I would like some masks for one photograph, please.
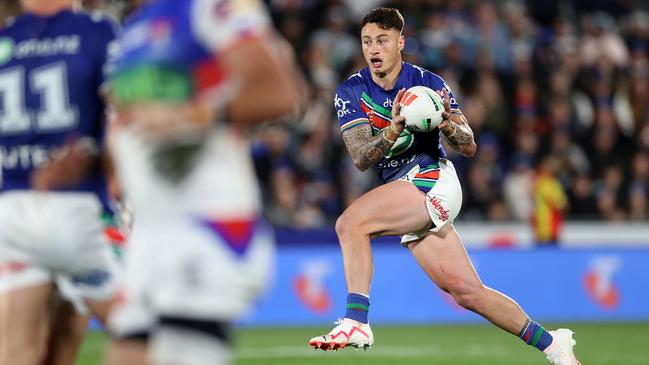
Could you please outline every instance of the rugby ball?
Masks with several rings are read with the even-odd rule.
[[[406,128],[414,132],[432,132],[442,121],[442,112],[444,112],[444,105],[442,97],[437,94],[434,90],[424,86],[417,86],[407,89],[400,101],[401,107],[400,113],[405,119]]]

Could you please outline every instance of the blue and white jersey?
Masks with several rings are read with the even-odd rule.
[[[407,89],[414,86],[426,86],[436,91],[440,91],[445,88],[449,94],[452,112],[460,113],[459,106],[452,91],[443,79],[436,74],[417,66],[404,62],[402,70],[394,87],[386,91],[372,80],[371,73],[367,67],[352,75],[337,88],[334,98],[334,104],[339,122],[342,131],[363,124],[370,124],[374,136],[390,125],[392,105],[399,90],[403,88]],[[426,133],[416,133],[405,129],[384,159],[375,165],[382,179],[386,182],[399,178],[415,164],[426,166],[435,164],[440,157],[445,159],[446,155],[441,143],[441,136],[438,130]]]
[[[53,152],[74,138],[90,137],[99,146],[103,146],[104,126],[104,106],[99,90],[104,80],[104,68],[116,31],[114,23],[103,17],[65,10],[47,18],[27,13],[20,16],[0,31],[0,158],[2,169],[2,191],[30,188],[30,175],[35,168],[47,161]],[[95,171],[76,186],[66,190],[97,193],[101,198],[105,197],[105,180],[98,166]]]
[[[221,90],[228,78],[219,64],[219,55],[248,38],[258,36],[267,32],[270,21],[261,2],[253,0],[156,0],[140,8],[126,23],[119,44],[119,52],[111,78],[111,88],[115,101],[120,105],[138,102],[183,102],[198,96],[202,98],[207,97],[216,103],[224,101],[218,99],[217,90]]]

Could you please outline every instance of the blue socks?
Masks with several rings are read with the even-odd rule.
[[[368,323],[369,299],[367,296],[355,293],[348,293],[347,300],[345,318],[352,319],[362,323],[366,324]]]
[[[529,345],[533,346],[542,351],[546,349],[552,342],[553,339],[549,332],[542,327],[541,325],[534,321],[528,319],[525,325],[518,336]]]

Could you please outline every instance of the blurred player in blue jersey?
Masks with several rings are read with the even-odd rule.
[[[105,175],[102,170],[104,104],[99,92],[109,47],[115,36],[114,25],[105,19],[73,11],[74,0],[21,0],[23,14],[8,22],[0,32],[0,150],[2,174],[2,185],[0,191],[0,364],[37,364],[45,361],[51,301],[57,290],[66,291],[71,299],[82,299],[100,318],[105,319],[109,300],[115,289],[115,262],[105,237],[101,213],[108,212]]]
[[[378,8],[369,12],[362,21],[361,40],[363,53],[368,66],[352,76],[338,87],[334,99],[343,139],[356,166],[362,171],[375,165],[385,184],[365,194],[347,208],[337,222],[336,229],[342,249],[348,292],[345,318],[328,334],[312,338],[309,345],[326,350],[349,346],[366,348],[375,342],[368,321],[369,293],[373,267],[370,239],[379,236],[400,235],[403,246],[408,248],[422,268],[437,286],[451,294],[458,304],[483,316],[497,326],[520,337],[528,343],[544,351],[552,363],[562,365],[577,365],[572,348],[574,344],[571,331],[564,329],[549,332],[528,317],[512,299],[482,284],[452,223],[458,214],[462,203],[462,190],[452,163],[447,158],[441,142],[442,135],[451,147],[464,156],[471,157],[477,152],[471,129],[448,85],[437,75],[419,67],[403,62],[400,53],[404,45],[403,29],[404,21],[397,9]],[[426,133],[412,133],[405,129],[405,120],[400,114],[400,101],[406,89],[419,85],[426,86],[444,95],[446,113],[437,131]]]
[[[134,224],[127,254],[124,287],[116,299],[109,326],[116,339],[109,355],[110,364],[227,364],[231,362],[230,323],[249,308],[267,282],[274,247],[271,233],[261,220],[261,208],[256,178],[253,171],[245,128],[263,121],[296,115],[302,95],[291,49],[275,34],[263,3],[251,0],[159,0],[148,2],[137,10],[126,23],[119,44],[119,54],[110,83],[111,97],[117,111],[115,127],[109,138],[124,196],[133,209]]]

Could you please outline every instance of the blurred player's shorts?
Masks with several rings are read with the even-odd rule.
[[[0,262],[0,294],[45,283],[64,281],[73,296],[95,300],[107,300],[111,298],[116,288],[116,262],[104,233],[104,227],[101,217],[101,204],[93,193],[59,192],[9,191],[0,194]]]
[[[462,204],[462,189],[455,169],[453,163],[449,160],[439,158],[439,176],[433,187],[426,194],[426,206],[433,224],[432,228],[403,235],[401,238],[401,244],[405,247],[408,243],[416,241],[420,239],[428,232],[437,232],[446,224],[452,224],[454,220],[459,214]],[[417,165],[400,179],[412,182],[419,172],[421,166]]]
[[[124,274],[124,283],[116,298],[114,308],[109,321],[110,330],[115,336],[125,338],[144,333],[150,335],[153,342],[175,343],[169,338],[188,331],[202,338],[198,333],[216,338],[222,343],[227,336],[219,332],[211,333],[194,325],[198,323],[227,325],[250,309],[259,295],[268,285],[272,270],[272,259],[274,255],[274,237],[270,228],[260,221],[251,221],[250,237],[234,242],[221,230],[212,228],[219,223],[209,224],[195,216],[178,214],[169,216],[168,220],[153,222],[136,221],[130,236],[125,258],[126,270]],[[166,326],[164,318],[174,318],[173,326]],[[178,338],[178,344],[187,342]],[[164,352],[172,355],[171,349]]]

